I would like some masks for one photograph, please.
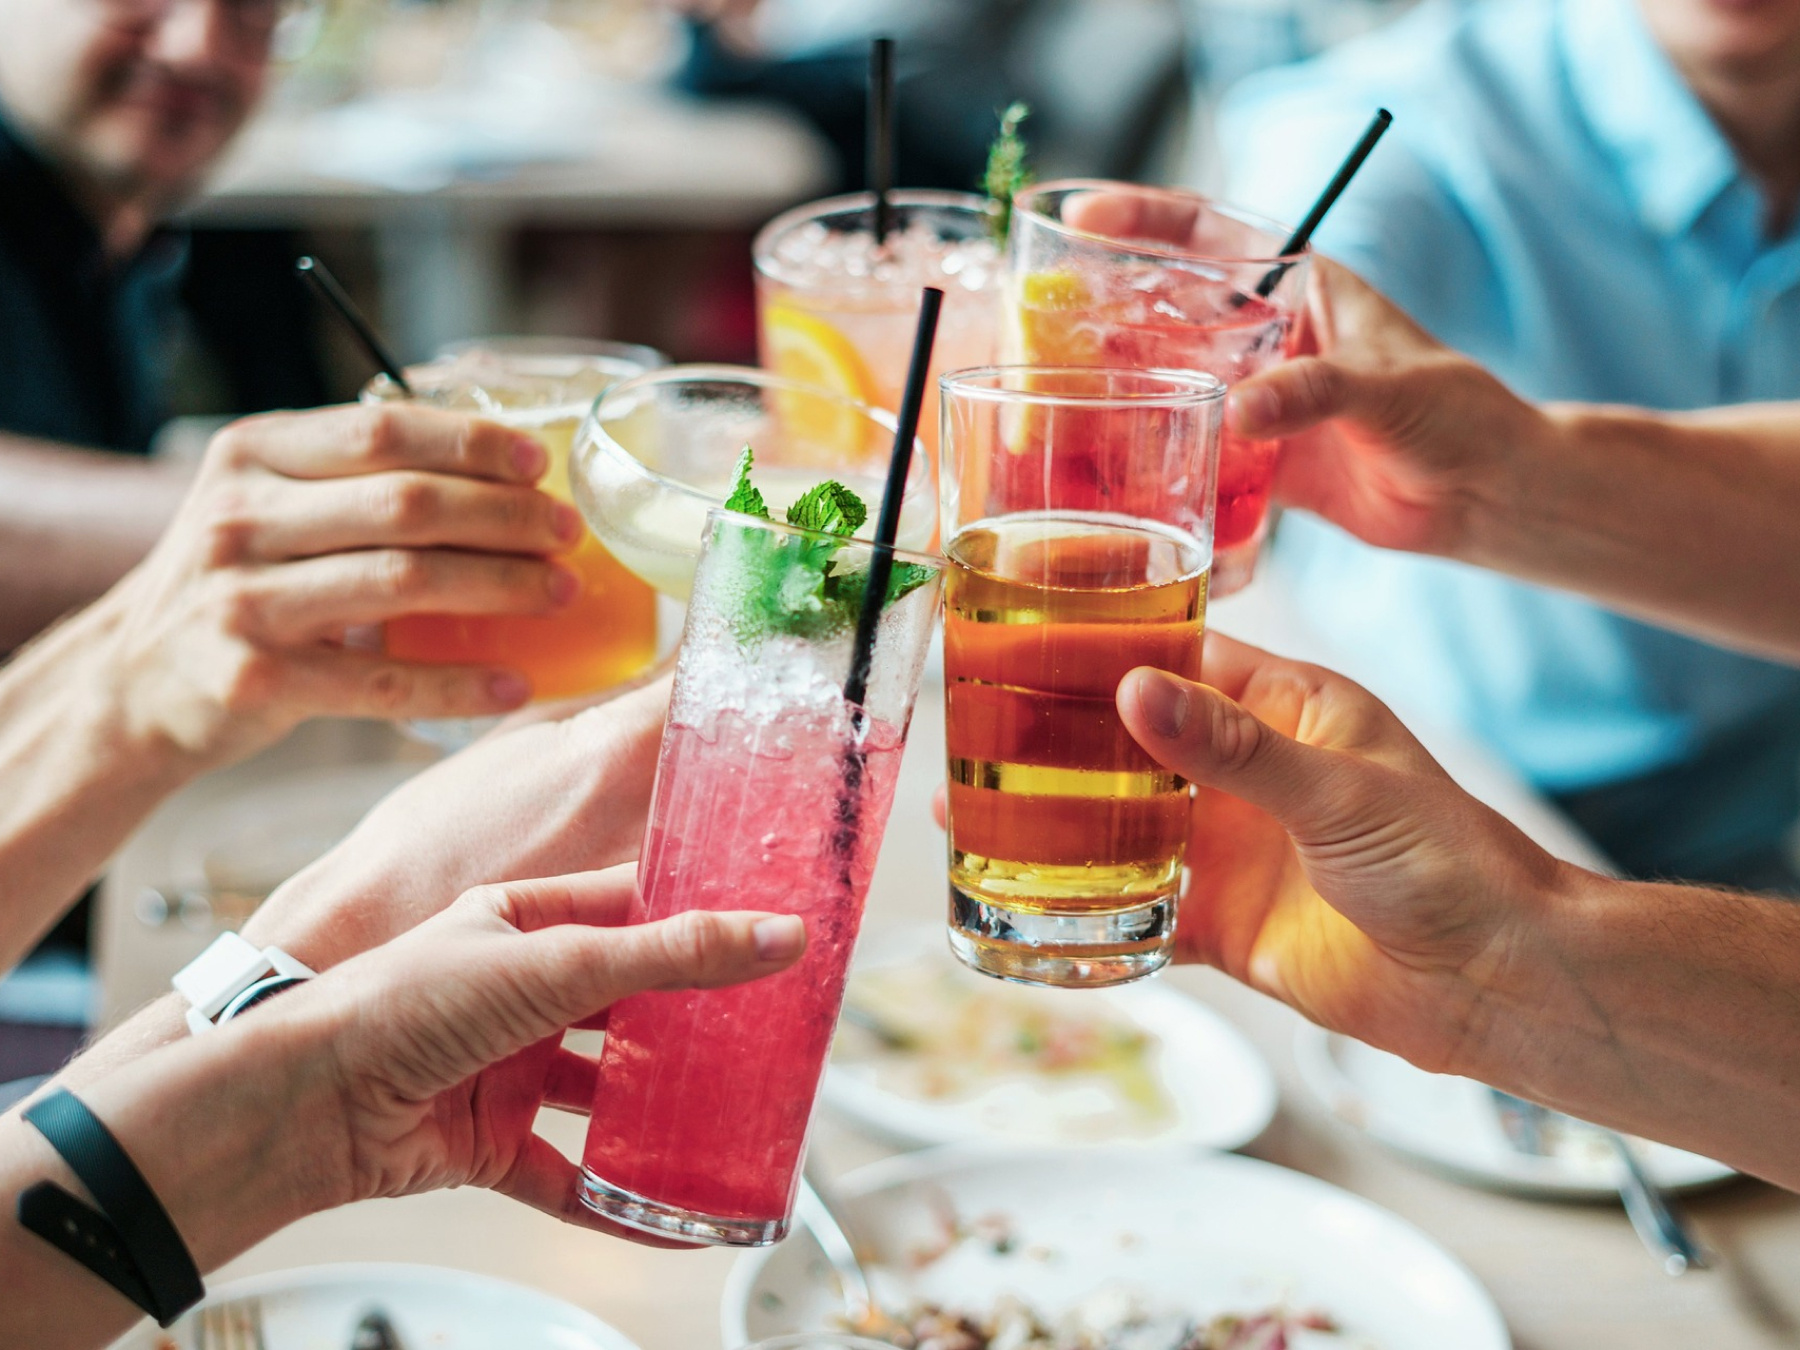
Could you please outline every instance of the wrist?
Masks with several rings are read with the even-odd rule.
[[[1586,1036],[1593,1013],[1584,1001],[1574,969],[1585,934],[1599,919],[1617,882],[1547,854],[1507,886],[1510,894],[1496,898],[1510,916],[1502,938],[1478,970],[1471,970],[1479,1012],[1463,1060],[1450,1071],[1541,1100],[1547,1069],[1566,1054],[1571,1033],[1579,1027]]]
[[[1568,448],[1584,434],[1579,405],[1533,404],[1508,395],[1511,406],[1498,415],[1493,426],[1494,450],[1480,466],[1468,496],[1458,536],[1444,556],[1491,570],[1515,572],[1519,555],[1542,531],[1550,475],[1568,460]]]
[[[342,1107],[333,1077],[328,1034],[315,1016],[277,1016],[274,1002],[206,1036],[178,1041],[79,1088],[79,1095],[118,1138],[165,1206],[203,1272],[214,1268],[299,1218],[344,1202],[346,1165],[340,1157]]]
[[[392,933],[372,931],[369,916],[388,913],[393,896],[404,891],[404,880],[371,876],[368,871],[339,866],[336,849],[278,887],[240,929],[243,936],[258,947],[275,946],[320,973],[387,939]]]

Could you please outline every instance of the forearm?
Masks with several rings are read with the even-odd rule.
[[[78,1089],[77,1094],[116,1136],[164,1205],[203,1273],[211,1270],[297,1218],[340,1201],[323,1179],[335,1173],[327,1150],[342,1139],[330,1089],[295,1026],[248,1018],[217,1033],[167,1048]],[[106,1283],[19,1226],[13,1216],[15,1196],[38,1180],[49,1179],[92,1203],[57,1156],[16,1110],[0,1121],[0,1344],[91,1349],[108,1343],[142,1315]]]
[[[1583,594],[1628,613],[1775,659],[1800,659],[1800,405],[1764,405],[1681,416],[1574,405],[1548,408],[1536,434],[1512,446],[1451,554],[1460,560]]]
[[[48,634],[0,671],[0,878],[0,971],[10,967],[75,897],[147,813],[201,768],[152,729],[129,725],[122,702],[110,686],[107,654],[115,621],[113,606],[104,600]]]
[[[18,646],[61,616],[95,599],[142,559],[173,516],[192,476],[186,468],[125,456],[0,436],[0,574],[8,579],[0,594],[0,653]]]
[[[1800,1186],[1800,954],[1800,906],[1759,897],[1680,886],[1617,882],[1569,867],[1556,902],[1498,984],[1480,1054],[1463,1071],[1574,1115],[1711,1156],[1792,1190]]]

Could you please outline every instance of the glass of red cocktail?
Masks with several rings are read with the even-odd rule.
[[[717,509],[709,515],[686,623],[638,877],[646,920],[697,909],[790,912],[805,919],[809,945],[800,963],[778,976],[735,988],[638,994],[611,1009],[584,1159],[584,1200],[601,1214],[641,1230],[723,1245],[766,1246],[787,1232],[811,1111],[843,995],[849,958],[894,791],[904,740],[937,611],[942,563],[936,558],[898,552],[875,640],[866,696],[853,706],[843,694],[873,545]]]
[[[955,372],[942,380],[943,531],[948,539],[944,655],[947,701],[950,945],[963,962],[984,973],[1032,983],[1077,987],[1117,984],[1149,974],[1170,959],[1189,821],[1188,783],[1152,761],[1125,730],[1114,701],[1121,678],[1143,664],[1197,679],[1212,552],[1212,513],[1224,386],[1200,372],[1020,367]]]
[[[1307,252],[1283,255],[1287,227],[1190,192],[1104,181],[1064,180],[1031,187],[1016,198],[1009,242],[1008,316],[1003,344],[1004,359],[1028,363],[1193,370],[1212,375],[1230,385],[1290,356],[1310,262]],[[1212,594],[1229,595],[1250,581],[1264,534],[1279,443],[1225,434],[1218,478]]]

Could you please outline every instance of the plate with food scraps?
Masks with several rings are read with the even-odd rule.
[[[1603,1130],[1560,1113],[1547,1113],[1531,1130],[1521,1129],[1514,1104],[1475,1080],[1427,1072],[1392,1054],[1309,1024],[1298,1029],[1295,1050],[1300,1077],[1336,1117],[1396,1152],[1466,1183],[1521,1194],[1573,1200],[1604,1200],[1618,1196],[1617,1153]],[[1639,1141],[1638,1153],[1653,1179],[1666,1190],[1689,1190],[1716,1185],[1737,1175],[1728,1165],[1652,1141]]]
[[[1183,1143],[1219,1149],[1237,1148],[1258,1137],[1274,1116],[1278,1094],[1271,1069],[1249,1042],[1220,1015],[1158,978],[1104,990],[1062,990],[1007,983],[968,970],[949,952],[941,926],[879,935],[859,947],[822,1092],[825,1105],[858,1127],[902,1148],[981,1139],[1046,1146]]]
[[[895,1157],[847,1175],[838,1186],[857,1244],[872,1257],[871,1280],[880,1315],[860,1320],[854,1330],[897,1345],[921,1344],[934,1337],[970,1350],[1248,1350],[1280,1345],[1295,1350],[1509,1350],[1509,1335],[1490,1297],[1466,1268],[1410,1223],[1316,1178],[1253,1159],[1178,1148],[1024,1150],[980,1142]],[[840,1287],[811,1235],[802,1230],[777,1246],[740,1257],[727,1278],[721,1330],[728,1348],[780,1334],[846,1326]]]
[[[592,1314],[544,1293],[492,1277],[438,1267],[392,1263],[349,1263],[299,1268],[240,1279],[211,1290],[205,1301],[164,1331],[146,1323],[116,1343],[111,1350],[184,1350],[202,1345],[201,1321],[210,1316],[225,1318],[245,1345],[266,1345],[287,1350],[340,1350],[360,1341],[357,1330],[373,1312],[386,1320],[398,1345],[439,1350],[489,1350],[493,1347],[552,1347],[556,1350],[638,1350],[634,1342]],[[261,1334],[249,1336],[249,1310],[254,1306],[261,1320]]]

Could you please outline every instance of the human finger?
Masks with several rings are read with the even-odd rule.
[[[208,454],[227,467],[257,466],[294,478],[317,479],[364,475],[397,470],[418,470],[511,483],[535,483],[549,465],[544,447],[526,434],[485,419],[414,404],[394,403],[372,406],[346,406],[299,413],[267,414],[233,423],[216,436]]]
[[[940,784],[934,790],[931,802],[931,810],[934,821],[940,829],[947,829],[947,786]]]
[[[547,554],[573,546],[581,537],[583,522],[574,507],[526,485],[471,480],[440,473],[398,471],[284,486],[271,510],[244,525],[234,561],[272,562],[384,547],[438,547],[511,554]]]
[[[466,904],[485,906],[522,932],[529,932],[569,923],[599,928],[611,928],[628,921],[638,900],[634,863],[627,863],[600,870],[549,878],[531,879],[478,888],[464,896]]]
[[[1063,209],[1063,220],[1070,227],[1087,233],[1120,240],[1147,240],[1183,245],[1190,241],[1199,213],[1199,204],[1180,198],[1123,188],[1076,193],[1067,200]]]
[[[323,648],[308,654],[268,658],[265,688],[244,690],[244,697],[266,704],[278,702],[299,710],[302,716],[368,717],[385,720],[492,716],[509,712],[529,702],[531,683],[517,671],[496,667],[405,662],[357,651]],[[259,682],[255,675],[239,684],[253,686]]]
[[[1239,703],[1216,690],[1152,668],[1140,667],[1126,674],[1119,687],[1116,704],[1130,734],[1153,758],[1195,783],[1223,791],[1267,812],[1297,836],[1328,832],[1339,818],[1346,789],[1354,786],[1356,762],[1341,752],[1306,744],[1273,728]]]
[[[761,978],[789,968],[806,948],[805,926],[797,916],[758,913],[694,911],[653,922],[610,928],[562,925],[523,935],[520,941],[496,953],[496,965],[516,967],[499,973],[502,978],[529,970],[543,1004],[537,1011],[554,1027],[567,1027],[631,995],[651,990],[722,987]]]
[[[1330,419],[1348,416],[1379,422],[1386,418],[1392,407],[1391,381],[1381,376],[1353,371],[1339,362],[1316,356],[1294,358],[1234,385],[1227,399],[1227,426],[1245,437],[1266,439],[1298,434]]]
[[[330,636],[351,625],[371,624],[411,613],[546,615],[560,610],[580,593],[581,581],[569,568],[554,561],[510,555],[471,553],[458,550],[386,548],[331,555],[263,566],[241,582],[232,602],[245,635],[288,644]]]
[[[590,1109],[598,1080],[598,1061],[594,1057],[578,1053],[565,1047],[558,1047],[547,1063],[544,1088],[544,1104],[562,1110],[586,1114]]]

